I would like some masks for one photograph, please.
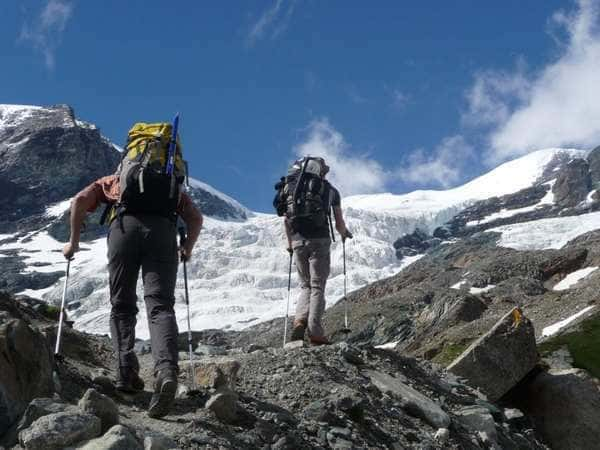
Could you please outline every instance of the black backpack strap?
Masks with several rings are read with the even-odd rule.
[[[109,214],[112,209],[114,205],[115,204],[109,203],[108,203],[105,208],[101,216],[99,223],[101,226],[105,224]]]
[[[330,183],[326,180],[323,181],[326,186],[327,191],[326,200],[326,209],[327,215],[331,236],[332,241],[335,242],[335,236],[332,217],[331,213],[332,209],[332,204],[334,192]]]

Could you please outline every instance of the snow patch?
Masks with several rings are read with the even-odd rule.
[[[464,284],[465,285],[467,282],[467,280],[462,280],[457,283],[453,285],[450,287],[451,289],[460,290]]]
[[[553,288],[554,291],[559,291],[566,290],[573,286],[593,272],[599,268],[597,267],[588,267],[573,272],[569,274],[562,280],[556,284]]]
[[[497,243],[498,246],[520,250],[532,250],[559,249],[566,245],[568,242],[585,233],[600,229],[600,211],[583,215],[543,219],[527,222],[502,226],[486,230],[488,232],[497,232],[502,234]]]
[[[44,108],[38,106],[18,105],[14,105],[2,104],[0,107],[0,128],[8,125],[10,126],[14,126],[28,118],[32,116],[34,111],[38,111],[44,109]]]
[[[486,292],[496,287],[496,286],[491,284],[482,288],[472,287],[470,288],[469,292],[474,295],[475,295]]]
[[[565,319],[547,327],[542,330],[542,336],[545,337],[551,336],[557,333],[561,329],[581,316],[595,308],[597,306],[593,305],[587,307],[575,314]]]
[[[70,209],[71,199],[68,199],[57,203],[49,207],[45,211],[45,215],[48,217],[61,217],[66,211]]]
[[[397,346],[400,341],[393,341],[395,342],[391,342],[379,345],[374,346],[374,348],[381,349],[393,349]]]

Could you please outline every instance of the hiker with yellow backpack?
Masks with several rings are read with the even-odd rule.
[[[154,394],[149,405],[148,416],[157,418],[169,413],[177,388],[178,360],[178,330],[174,309],[174,294],[179,258],[183,261],[189,260],[203,224],[202,215],[184,189],[187,172],[177,132],[178,116],[173,124],[165,123],[152,124],[136,123],[129,132],[128,142],[116,173],[96,180],[76,195],[71,204],[70,239],[63,249],[64,255],[69,261],[79,249],[80,231],[87,212],[94,212],[101,203],[107,204],[102,221],[109,223],[108,244],[108,265],[111,308],[110,320],[111,338],[117,358],[118,369],[116,386],[118,390],[133,393],[144,389],[144,382],[139,376],[139,365],[134,349],[137,307],[136,283],[141,269],[155,374]],[[176,223],[179,216],[187,226],[187,239],[178,249]]]

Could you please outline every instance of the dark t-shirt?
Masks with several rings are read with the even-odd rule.
[[[330,238],[330,228],[327,222],[324,226],[318,227],[312,230],[301,233],[297,232],[292,234],[292,241],[297,241],[302,240],[313,239]],[[329,199],[330,197],[330,207],[341,207],[341,197],[338,190],[334,187],[328,182],[329,187],[330,191]]]

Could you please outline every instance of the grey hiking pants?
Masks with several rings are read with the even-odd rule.
[[[134,351],[137,302],[136,288],[140,267],[142,271],[144,297],[151,340],[152,353],[155,365],[155,372],[164,368],[178,368],[178,351],[177,344],[178,330],[174,310],[174,293],[178,264],[178,258],[175,223],[165,217],[150,215],[126,215],[116,219],[111,224],[108,239],[108,265],[111,308],[110,325],[113,346],[121,369],[139,370],[139,364]]]
[[[324,293],[326,284],[330,271],[330,250],[331,240],[327,237],[317,239],[310,239],[292,242],[297,270],[299,275],[301,292],[296,306],[295,321],[303,321],[307,326],[309,337],[324,337],[324,331],[322,325],[322,319],[325,308],[325,298]]]

